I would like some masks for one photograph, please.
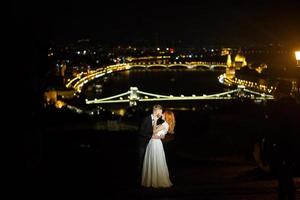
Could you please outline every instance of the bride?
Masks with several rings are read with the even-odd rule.
[[[147,146],[144,158],[142,172],[142,186],[149,187],[159,188],[160,187],[170,187],[173,185],[169,178],[169,174],[168,167],[166,161],[163,145],[161,139],[164,138],[167,133],[174,134],[175,120],[174,115],[172,111],[165,111],[162,116],[162,120],[159,118],[153,127],[153,135]]]

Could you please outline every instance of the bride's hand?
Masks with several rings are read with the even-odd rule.
[[[159,131],[163,130],[163,126],[161,125],[159,125],[155,127],[154,130],[155,131],[159,132]]]

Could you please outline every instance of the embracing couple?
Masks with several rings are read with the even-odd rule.
[[[173,112],[169,111],[163,112],[163,109],[161,105],[154,105],[152,114],[146,117],[142,123],[139,133],[139,141],[138,145],[139,151],[139,170],[141,185],[145,187],[164,188],[173,186],[169,178],[169,173],[164,151],[163,145],[161,139],[163,139],[167,133],[174,134],[175,120]]]

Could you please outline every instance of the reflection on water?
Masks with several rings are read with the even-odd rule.
[[[120,72],[114,73],[109,76],[107,82],[100,79],[93,82],[88,85],[86,91],[85,89],[85,94],[88,99],[92,99],[97,98],[106,97],[122,93],[128,91],[130,87],[135,86],[141,91],[143,91],[157,94],[170,95],[198,95],[218,93],[224,91],[224,86],[217,81],[217,77],[223,72],[202,71],[180,70],[132,70],[130,71]],[[100,94],[96,92],[92,89],[96,84],[102,84],[102,93]]]

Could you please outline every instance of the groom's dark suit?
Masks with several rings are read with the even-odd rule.
[[[138,170],[140,175],[141,173],[142,167],[145,153],[147,145],[149,142],[152,136],[153,132],[152,120],[152,116],[150,115],[143,120],[138,135]]]

